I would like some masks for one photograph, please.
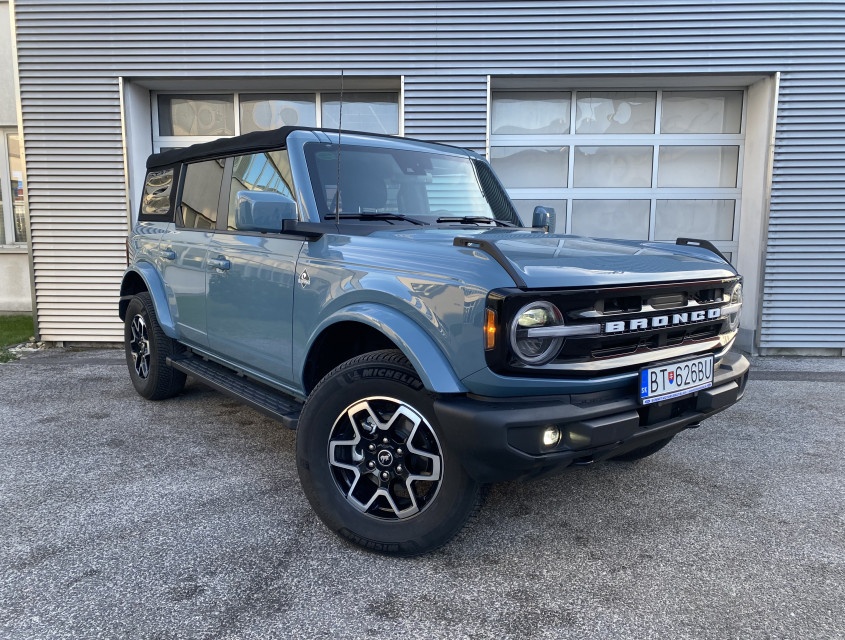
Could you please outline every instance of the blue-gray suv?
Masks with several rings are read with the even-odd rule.
[[[125,324],[126,359],[133,385],[141,396],[155,401],[179,394],[189,375],[297,429],[297,462],[302,486],[314,510],[330,529],[359,545],[383,553],[414,556],[448,543],[478,507],[485,483],[534,476],[606,459],[636,460],[655,453],[681,431],[732,405],[742,396],[747,378],[748,360],[730,350],[737,334],[742,298],[741,278],[713,245],[683,237],[674,244],[594,239],[554,234],[554,211],[537,207],[531,228],[525,226],[485,158],[463,149],[386,136],[286,127],[153,154],[149,159],[139,216],[128,240],[129,264],[122,283],[119,313]]]

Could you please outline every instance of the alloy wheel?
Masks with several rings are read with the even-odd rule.
[[[410,405],[396,399],[383,397],[370,397],[359,401],[348,407],[336,420],[329,438],[329,463],[335,482],[348,501],[358,510],[376,518],[391,520],[402,520],[416,515],[434,500],[441,484],[443,464],[440,444],[434,431],[426,419]]]
[[[134,370],[140,379],[147,379],[150,373],[150,360],[151,354],[147,326],[145,321],[141,314],[137,314],[133,319],[131,325],[131,330],[130,349],[134,364]]]

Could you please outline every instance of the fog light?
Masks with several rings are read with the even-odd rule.
[[[543,433],[543,436],[542,440],[545,447],[554,447],[560,442],[561,438],[561,433],[559,429],[555,426],[551,426],[546,428]]]

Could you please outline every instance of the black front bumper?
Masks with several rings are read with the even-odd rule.
[[[547,474],[570,466],[587,464],[613,457],[675,435],[734,404],[743,395],[748,377],[749,362],[743,355],[729,353],[719,362],[712,387],[675,400],[648,406],[639,406],[634,389],[562,396],[523,399],[517,398],[498,399],[464,396],[439,398],[434,408],[450,450],[458,455],[468,473],[479,482],[493,482]],[[542,433],[552,425],[561,432],[560,442],[551,448],[542,445]]]

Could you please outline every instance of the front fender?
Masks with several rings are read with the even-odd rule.
[[[317,326],[310,336],[305,353],[309,353],[314,342],[321,333],[328,327],[339,322],[350,321],[367,325],[377,330],[390,339],[408,359],[418,374],[426,389],[436,393],[466,393],[467,389],[459,380],[449,362],[433,339],[418,325],[408,317],[389,307],[370,303],[361,303],[348,306],[334,313]]]
[[[128,267],[123,276],[121,287],[121,319],[125,309],[123,305],[134,293],[133,288],[128,285],[133,276],[129,274],[134,274],[142,279],[147,290],[151,296],[158,322],[167,336],[174,339],[179,338],[168,304],[163,282],[155,268],[149,263],[140,262]]]

